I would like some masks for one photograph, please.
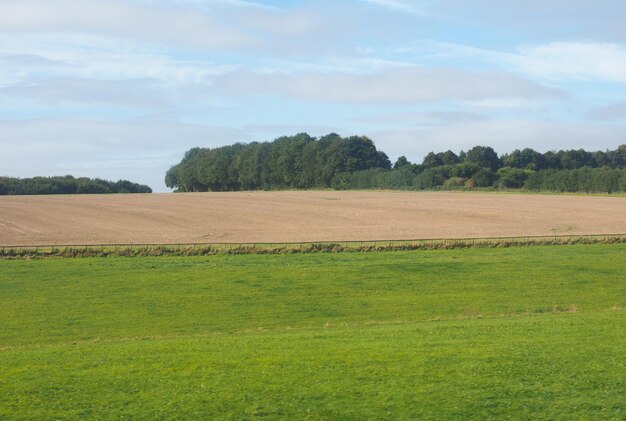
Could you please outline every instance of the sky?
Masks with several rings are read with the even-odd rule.
[[[0,0],[0,175],[19,177],[66,175],[121,179],[147,184],[157,191],[168,191],[163,181],[166,170],[180,161],[185,151],[193,147],[215,147],[239,142],[268,141],[280,136],[306,132],[316,137],[330,133],[369,136],[393,161],[401,155],[418,164],[429,151],[466,150],[477,145],[491,146],[500,154],[529,146],[541,152],[562,149],[607,150],[626,142],[626,3],[621,0],[471,0],[254,0]]]

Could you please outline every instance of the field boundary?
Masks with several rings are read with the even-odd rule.
[[[339,241],[264,243],[247,243],[243,242],[227,243],[150,244],[124,244],[54,245],[0,246],[0,259],[21,259],[65,257],[166,256],[230,255],[245,254],[284,254],[325,252],[329,253],[350,252],[402,251],[415,250],[439,250],[465,248],[490,248],[547,245],[558,245],[626,243],[626,234],[595,234],[593,235],[566,235],[460,238],[445,238],[402,240]]]

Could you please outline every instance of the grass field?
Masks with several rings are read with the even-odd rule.
[[[290,419],[483,419],[489,417],[525,419],[624,419],[626,415],[626,244],[610,244],[402,252],[232,256],[99,258],[0,261],[0,419],[79,418],[117,419],[121,418]]]

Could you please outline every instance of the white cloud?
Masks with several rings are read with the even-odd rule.
[[[1,93],[53,102],[64,101],[83,103],[106,103],[145,107],[161,107],[166,105],[171,101],[170,94],[165,91],[158,80],[150,79],[141,79],[119,80],[112,81],[76,78],[56,78],[34,83],[21,83],[1,89]]]
[[[467,123],[485,120],[486,116],[478,113],[467,111],[459,111],[450,110],[446,111],[433,111],[411,112],[400,112],[361,116],[353,120],[358,123],[380,124],[404,127],[408,125],[413,126],[417,124],[422,125],[437,125],[458,124]]]
[[[467,25],[479,33],[487,30],[494,38],[501,37],[505,39],[512,35],[514,39],[543,40],[607,41],[622,43],[626,41],[626,33],[623,29],[626,23],[626,3],[622,0],[505,0],[446,0],[428,1],[415,0],[410,3],[419,3],[430,20],[450,25],[454,25],[456,29]]]
[[[591,118],[599,120],[607,121],[626,120],[626,102],[618,103],[596,108],[592,110],[589,114]]]
[[[243,7],[241,8],[231,8],[227,14],[231,19],[243,27],[249,30],[253,30],[265,37],[272,35],[290,37],[306,35],[312,33],[320,34],[327,26],[328,19],[323,19],[318,9],[306,7],[301,7],[290,10],[284,10],[272,8],[265,8]]]
[[[148,107],[161,107],[174,104],[196,105],[200,103],[215,105],[219,100],[209,92],[210,80],[214,75],[235,70],[237,66],[225,64],[215,64],[207,60],[171,57],[164,51],[147,48],[132,42],[116,47],[115,43],[105,38],[61,35],[51,35],[44,41],[32,36],[18,36],[13,34],[0,41],[0,85],[0,101],[4,95],[4,102],[11,98],[26,98],[41,100],[41,104],[63,101],[78,103],[98,103]],[[84,48],[88,44],[93,48]]]
[[[163,50],[148,47],[139,43],[115,41],[101,36],[52,34],[44,37],[28,34],[22,35],[10,34],[0,38],[0,85],[12,83],[17,79],[26,79],[43,75],[47,77],[72,77],[100,79],[141,79],[148,78],[165,80],[175,83],[199,83],[205,81],[210,76],[232,70],[239,66],[191,58],[182,58],[174,57]]]
[[[152,45],[186,49],[192,51],[216,51],[245,53],[303,54],[305,50],[328,50],[337,44],[339,34],[350,34],[344,19],[335,14],[332,9],[317,4],[278,8],[245,1],[216,0],[212,1],[188,0],[1,0],[0,5],[0,34],[23,34],[46,36],[66,35],[88,37],[101,37],[118,42],[120,49],[131,41]]]
[[[387,8],[394,11],[408,13],[418,15],[423,15],[424,11],[422,7],[418,6],[416,1],[402,0],[363,0],[364,2]]]
[[[0,64],[4,67],[10,66],[29,67],[29,68],[36,67],[44,67],[65,66],[64,64],[41,56],[30,54],[23,54],[0,54]]]
[[[551,79],[569,79],[626,82],[626,49],[622,45],[603,43],[564,42],[556,42],[547,44],[521,47],[515,56],[511,56],[512,63],[520,67],[523,72],[539,77]]]
[[[0,4],[0,28],[1,32],[43,33],[52,32],[97,34],[122,38],[128,37],[132,39],[160,43],[169,43],[207,48],[222,48],[251,46],[257,43],[254,39],[241,32],[222,24],[211,16],[195,8],[180,6],[176,7],[172,6],[147,5],[132,1],[110,0],[3,0]]]
[[[523,74],[524,76],[552,80],[578,80],[620,82],[626,82],[626,49],[623,45],[610,43],[576,42],[555,42],[543,44],[527,44],[507,52],[483,49],[471,46],[433,41],[424,41],[412,48],[408,47],[398,48],[394,51],[400,54],[407,53],[418,53],[431,60],[441,60],[449,62],[460,60],[463,66],[495,65],[507,70]]]
[[[17,83],[26,79],[33,75],[51,72],[63,72],[71,69],[64,63],[35,54],[29,52],[23,53],[18,50],[12,53],[6,51],[0,54],[0,89],[5,86]]]
[[[547,114],[551,104],[539,98],[487,98],[469,102],[469,106],[475,110],[479,110],[484,113],[497,112],[505,112],[518,114],[539,113],[544,116]]]
[[[564,98],[564,93],[556,89],[542,86],[532,82],[500,72],[473,72],[448,68],[396,67],[373,73],[364,74],[344,73],[302,73],[298,74],[237,72],[216,77],[215,85],[222,92],[240,94],[254,94],[277,95],[299,99],[335,102],[371,103],[405,103],[438,101],[452,99],[470,100],[517,97],[526,98]]]

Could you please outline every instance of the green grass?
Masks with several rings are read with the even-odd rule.
[[[400,252],[275,255],[55,259],[0,261],[0,419],[82,418],[115,419],[123,418],[283,419],[483,419],[487,418],[616,419],[626,418],[626,244],[609,244]]]

